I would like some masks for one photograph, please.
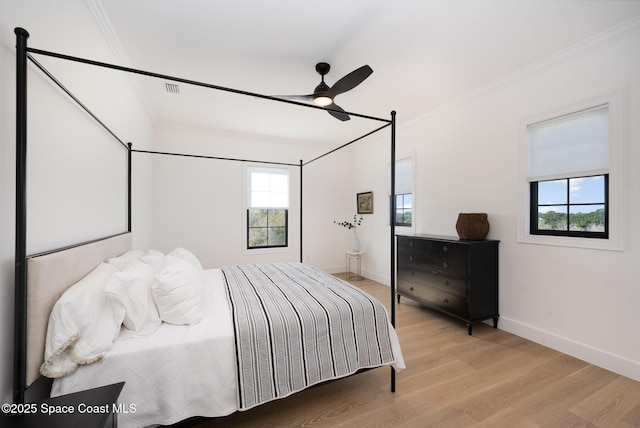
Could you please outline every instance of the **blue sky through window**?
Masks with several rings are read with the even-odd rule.
[[[573,178],[569,180],[569,201],[567,201],[567,179],[559,180],[543,181],[538,183],[538,198],[539,204],[556,204],[560,205],[569,203],[573,204],[586,203],[604,203],[605,197],[605,191],[604,187],[605,181],[603,176],[596,176],[592,177]],[[605,205],[598,206],[573,207],[571,212],[591,212]],[[555,206],[539,207],[540,212],[557,211],[559,207]]]

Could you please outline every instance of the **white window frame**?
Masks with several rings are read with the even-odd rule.
[[[518,136],[518,204],[517,241],[523,243],[619,251],[624,250],[623,233],[625,227],[624,171],[624,113],[623,108],[625,96],[624,91],[620,90],[616,92],[567,106],[532,117],[526,118],[519,123]],[[610,157],[609,164],[609,239],[602,239],[541,235],[531,235],[530,230],[530,188],[527,169],[528,161],[528,126],[537,123],[591,108],[608,103],[609,111],[610,137],[609,142]]]
[[[242,253],[247,255],[261,253],[276,253],[291,252],[291,202],[292,198],[291,191],[291,169],[286,167],[275,167],[250,165],[246,165],[243,169],[243,188],[244,194],[242,212],[242,234],[241,232],[242,241],[241,245]],[[247,248],[248,236],[247,211],[250,207],[250,172],[263,172],[274,173],[279,172],[286,172],[288,179],[288,205],[286,208],[289,213],[287,223],[287,246],[277,247],[251,248]]]

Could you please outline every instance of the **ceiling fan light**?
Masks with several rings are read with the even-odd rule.
[[[331,98],[323,95],[319,95],[314,97],[313,101],[316,105],[321,106],[326,106],[330,105],[333,101]]]

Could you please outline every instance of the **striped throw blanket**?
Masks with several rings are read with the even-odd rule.
[[[274,399],[284,397],[318,383],[352,374],[360,369],[380,366],[394,362],[389,335],[389,325],[386,312],[381,303],[361,290],[341,280],[309,266],[299,263],[275,263],[223,267],[222,271],[225,277],[232,309],[235,332],[238,370],[239,409],[244,410]]]

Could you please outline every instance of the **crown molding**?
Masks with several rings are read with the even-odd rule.
[[[461,104],[500,88],[542,72],[566,62],[587,55],[640,33],[640,16],[637,16],[609,29],[576,43],[569,47],[548,56],[486,84],[451,101],[401,126],[408,127],[416,123],[455,107]]]
[[[102,0],[84,0],[87,6],[95,20],[97,25],[104,37],[106,42],[114,57],[116,63],[122,66],[130,68],[134,68],[117,34],[110,21],[101,1]],[[130,73],[125,73],[126,78],[144,109],[152,124],[158,116],[152,104],[147,97],[138,82],[134,79]]]

